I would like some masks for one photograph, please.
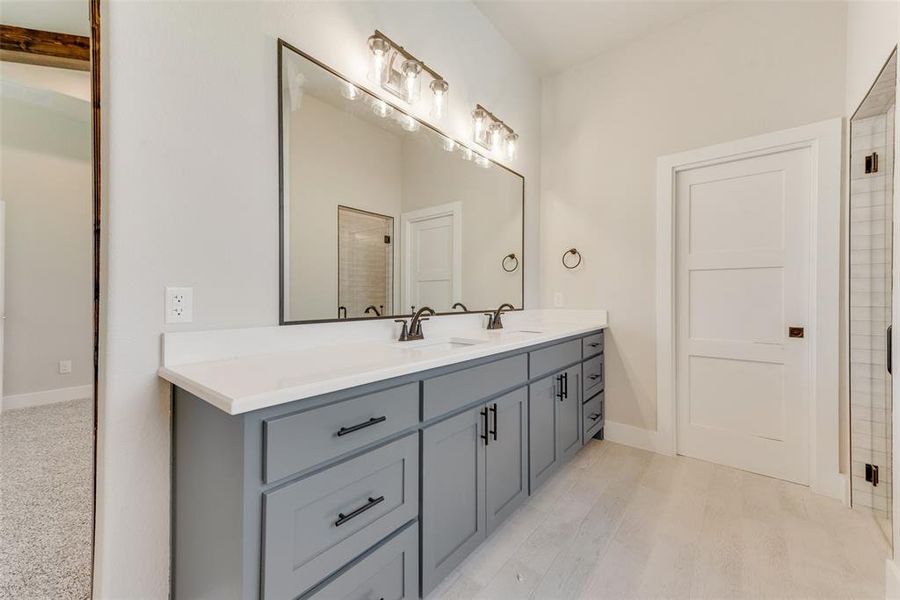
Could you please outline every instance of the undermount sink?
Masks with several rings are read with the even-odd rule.
[[[425,339],[421,340],[406,342],[398,342],[398,347],[405,349],[410,349],[436,351],[441,351],[456,350],[484,343],[488,340],[484,340],[465,338],[453,337],[434,340]]]
[[[536,330],[520,329],[522,330],[494,330],[490,332],[491,334],[502,337],[509,336],[517,336],[538,335],[544,332]]]

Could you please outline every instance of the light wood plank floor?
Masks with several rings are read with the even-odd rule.
[[[518,510],[428,597],[449,599],[702,598],[775,598],[779,599],[884,598],[884,568],[889,546],[872,518],[854,511],[833,500],[813,494],[805,487],[684,457],[667,457],[607,442],[592,441]]]

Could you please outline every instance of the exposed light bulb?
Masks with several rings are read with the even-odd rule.
[[[457,144],[452,138],[444,137],[442,141],[442,146],[445,151],[452,152],[457,148]]]
[[[433,93],[433,98],[431,114],[434,119],[439,120],[443,118],[445,110],[449,85],[444,79],[431,81],[430,87]]]
[[[387,53],[390,49],[390,45],[387,40],[374,34],[368,40],[369,48],[372,54],[372,69],[369,77],[376,83],[380,85],[384,82],[385,61]]]
[[[406,60],[402,66],[402,72],[404,80],[404,86],[407,102],[411,104],[417,101],[419,97],[420,87],[420,74],[423,69],[420,62],[413,60]]]
[[[413,132],[419,129],[419,122],[411,116],[403,114],[405,115],[401,115],[400,120],[401,127],[406,131]]]
[[[349,100],[356,100],[360,95],[360,90],[356,86],[349,82],[343,82],[341,89],[341,95],[345,98]]]
[[[475,154],[475,164],[480,167],[486,169],[490,167],[490,161],[484,156],[480,154]]]
[[[511,132],[506,137],[506,153],[507,159],[511,161],[515,159],[517,155],[517,146],[518,134]]]
[[[502,136],[503,126],[499,123],[492,123],[489,128],[490,140],[490,144],[492,151],[496,154],[500,153],[502,142]]]
[[[390,116],[393,112],[393,108],[381,99],[377,99],[373,101],[372,108],[373,112],[378,116],[384,118]]]
[[[484,109],[478,108],[472,113],[473,120],[474,136],[475,141],[480,140],[484,132],[485,124],[487,116],[487,113]]]

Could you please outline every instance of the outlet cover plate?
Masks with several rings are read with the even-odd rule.
[[[187,323],[191,323],[193,319],[193,288],[187,287],[167,287],[165,297],[165,322],[168,324]]]

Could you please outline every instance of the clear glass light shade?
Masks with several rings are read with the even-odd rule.
[[[375,114],[380,117],[385,118],[389,116],[393,113],[393,108],[381,99],[375,99],[372,104],[372,109]]]
[[[503,126],[499,123],[492,123],[489,128],[489,140],[491,148],[494,153],[499,153],[501,150],[503,139]]]
[[[380,86],[384,80],[386,61],[387,55],[390,49],[389,43],[383,38],[374,35],[369,38],[368,42],[369,48],[372,54],[371,67],[369,78]]]
[[[479,108],[472,112],[473,122],[473,132],[475,140],[479,140],[484,133],[486,124],[487,114],[485,110]]]
[[[444,137],[442,141],[442,147],[445,151],[449,152],[453,152],[456,148],[457,144],[452,138]]]
[[[430,87],[433,93],[431,115],[434,119],[438,120],[442,119],[445,113],[447,101],[447,96],[449,89],[449,85],[445,80],[439,79],[431,82]]]
[[[418,121],[412,117],[408,115],[400,115],[400,121],[401,127],[406,131],[413,132],[418,130],[420,126]]]
[[[472,161],[475,156],[475,155],[474,151],[469,148],[465,147],[463,147],[461,152],[463,160]]]
[[[480,167],[486,169],[490,167],[490,161],[485,157],[479,154],[475,155],[475,164]]]
[[[401,72],[403,79],[403,84],[407,102],[412,103],[416,102],[420,98],[421,78],[420,76],[422,69],[421,63],[413,60],[407,60],[402,64]]]
[[[518,134],[513,133],[509,133],[506,137],[506,156],[508,160],[514,160],[517,155],[517,148]]]
[[[341,95],[345,98],[349,100],[355,100],[359,98],[361,93],[359,89],[356,86],[349,82],[343,82],[341,86]]]

